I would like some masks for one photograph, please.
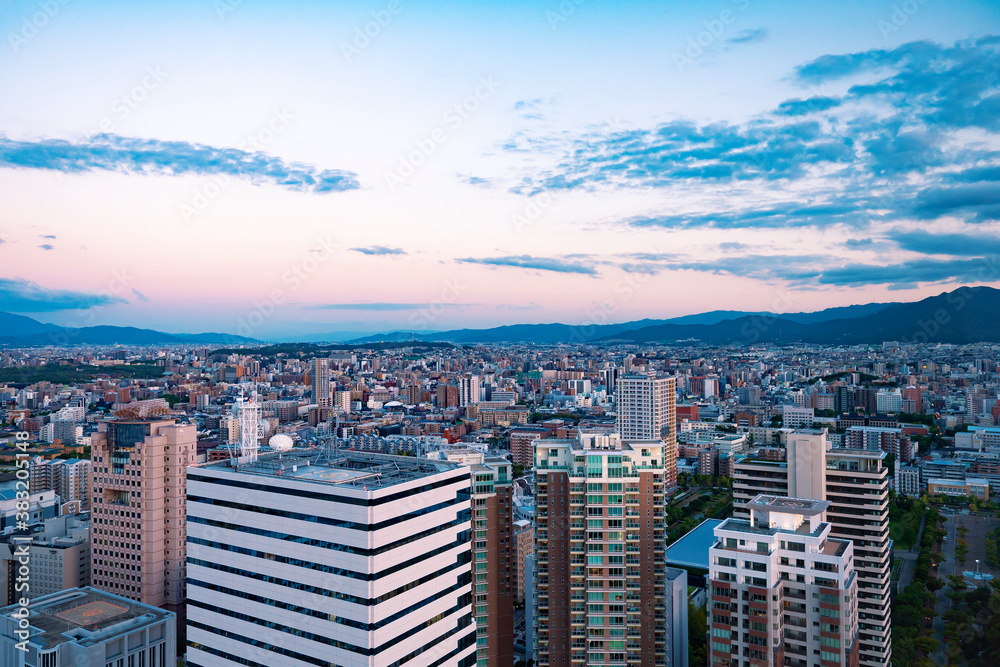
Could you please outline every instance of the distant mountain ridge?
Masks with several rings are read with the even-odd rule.
[[[1000,342],[1000,290],[988,287],[962,287],[914,302],[873,303],[831,308],[813,312],[781,313],[718,310],[661,320],[649,319],[613,324],[570,325],[561,323],[505,325],[501,327],[430,332],[397,331],[342,341],[351,344],[386,342],[509,343],[666,343],[691,340],[712,344],[802,343],[831,344],[880,343],[884,341],[950,343]],[[113,326],[97,326],[72,329],[39,322],[29,317],[0,312],[0,346],[33,346],[186,344],[199,343],[229,345],[257,344],[262,341],[225,333],[171,334],[148,329]]]
[[[250,338],[222,333],[170,334],[149,329],[103,325],[78,328],[74,329],[39,322],[29,317],[4,312],[0,312],[0,345],[15,347],[41,346],[108,345],[118,344],[131,345],[204,343],[209,344],[253,344],[261,342]]]
[[[781,342],[832,344],[879,343],[886,340],[951,343],[1000,342],[1000,290],[987,287],[962,287],[955,290],[914,302],[873,303],[831,308],[813,312],[781,313],[718,310],[663,320],[642,320],[617,324],[568,325],[560,323],[511,325],[484,329],[463,329],[431,333],[401,331],[353,339],[350,343],[367,343],[389,340],[441,341],[455,343],[481,343],[520,342],[541,344],[603,342],[615,341],[641,343],[695,340],[713,344]]]

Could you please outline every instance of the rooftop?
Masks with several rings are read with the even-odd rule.
[[[748,509],[760,511],[789,513],[810,516],[820,514],[830,506],[830,502],[821,500],[765,495],[761,494],[746,504]]]
[[[174,616],[171,612],[130,600],[92,588],[88,587],[65,590],[35,599],[29,604],[31,632],[30,642],[46,650],[66,642],[73,642],[83,645],[92,645],[106,640],[116,635],[134,631],[141,627]],[[18,604],[0,609],[0,614],[8,616],[21,608]]]
[[[709,570],[709,548],[715,543],[714,529],[724,521],[717,519],[707,519],[683,536],[676,542],[668,547],[665,553],[665,562],[669,565],[704,569]]]
[[[402,483],[462,467],[463,464],[420,458],[351,451],[327,455],[319,450],[294,450],[286,452],[261,454],[255,463],[240,463],[235,467],[240,473],[268,477],[283,477],[302,481],[349,487],[370,487],[380,488]],[[199,465],[198,468],[212,470],[232,470],[229,460]]]

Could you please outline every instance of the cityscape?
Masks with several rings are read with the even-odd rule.
[[[1000,664],[1000,5],[987,1],[862,3],[565,1],[462,4],[397,0],[285,3],[232,0],[127,3],[13,0],[0,7],[0,333],[0,667],[991,667]]]

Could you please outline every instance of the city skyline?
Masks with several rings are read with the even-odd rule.
[[[164,330],[236,332],[242,318],[266,311],[254,338],[273,339],[338,332],[431,331],[526,322],[591,323],[595,307],[612,302],[614,322],[726,309],[806,311],[865,302],[912,301],[965,284],[1000,285],[997,97],[1000,14],[987,2],[783,5],[740,0],[690,6],[556,2],[461,7],[443,3],[302,3],[294,10],[237,1],[95,6],[57,1],[8,3],[1,15],[0,85],[13,93],[0,111],[0,183],[7,204],[0,228],[0,309],[67,326],[115,324]]]

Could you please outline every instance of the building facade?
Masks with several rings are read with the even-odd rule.
[[[667,444],[658,439],[645,442],[623,442],[617,434],[603,435],[581,433],[578,440],[541,440],[536,453],[536,539],[534,591],[534,654],[538,667],[567,667],[609,663],[648,667],[664,664],[667,658],[670,630],[666,628],[665,525],[665,479],[663,459]]]
[[[854,541],[854,566],[858,576],[858,608],[860,664],[873,667],[887,664],[891,659],[890,575],[891,571],[888,507],[889,471],[884,464],[885,452],[837,448],[828,449],[825,431],[809,430],[790,434],[788,441],[788,460],[784,462],[764,461],[752,456],[736,460],[734,476],[734,518],[748,520],[750,515],[749,502],[759,494],[828,500],[827,518],[834,537]]]
[[[228,462],[198,465],[188,470],[188,664],[197,667],[251,665],[372,667],[402,664],[471,667],[477,664],[476,599],[473,592],[470,466],[441,461],[355,452],[339,454],[294,451],[267,455],[233,469]]]
[[[643,375],[626,375],[619,377],[616,392],[617,425],[622,441],[634,440],[647,441],[660,438],[665,444],[664,461],[663,465],[666,485],[669,491],[677,485],[676,459],[677,443],[676,420],[676,377],[659,378]]]
[[[832,526],[823,520],[823,514],[830,506],[829,501],[761,495],[748,502],[749,520],[729,518],[714,529],[716,541],[710,550],[709,593],[709,663],[717,667],[753,666],[825,667],[830,664],[856,667],[859,663],[858,591],[852,542],[831,537]]]
[[[184,602],[186,570],[185,469],[195,461],[197,432],[194,424],[181,424],[172,419],[103,422],[92,438],[92,457],[91,496],[92,500],[91,559],[92,586],[152,606],[164,606],[174,611]]]

